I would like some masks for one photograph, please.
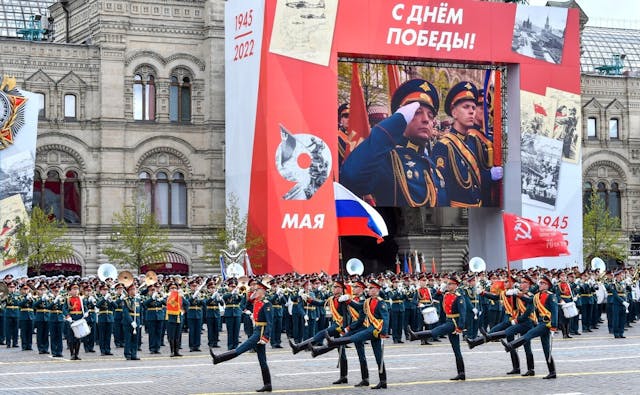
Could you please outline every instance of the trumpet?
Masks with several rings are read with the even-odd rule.
[[[248,292],[249,288],[248,284],[249,278],[246,276],[242,276],[238,278],[238,284],[236,288],[238,293],[242,295],[246,294]]]

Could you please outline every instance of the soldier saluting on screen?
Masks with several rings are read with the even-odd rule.
[[[370,136],[355,148],[345,161],[341,169],[340,176],[341,183],[358,195],[372,194],[378,206],[400,206],[421,207],[448,206],[448,201],[443,177],[433,165],[427,153],[429,143],[435,136],[435,120],[439,107],[439,100],[436,88],[430,83],[421,79],[413,79],[402,84],[394,93],[391,100],[391,107],[393,115],[377,124],[371,131]]]
[[[492,143],[480,132],[475,129],[475,116],[478,100],[478,90],[472,82],[462,81],[451,88],[445,100],[445,112],[453,118],[453,125],[450,132],[443,135],[433,148],[432,156],[437,169],[444,177],[447,193],[452,207],[479,207],[487,203],[491,182],[502,180],[503,172],[502,166],[493,166],[493,152]]]

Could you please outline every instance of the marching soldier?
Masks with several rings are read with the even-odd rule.
[[[465,380],[465,370],[464,363],[460,347],[460,336],[465,326],[465,309],[466,305],[463,297],[458,289],[461,280],[453,276],[450,276],[447,285],[447,291],[444,295],[442,303],[443,309],[446,315],[446,322],[432,329],[414,333],[410,328],[406,329],[410,336],[409,340],[413,341],[419,339],[436,338],[443,334],[447,334],[455,356],[458,375],[450,379],[453,380]]]
[[[114,311],[116,307],[116,304],[108,293],[109,289],[108,285],[103,283],[99,287],[99,294],[96,298],[96,302],[95,304],[98,310],[97,317],[98,343],[100,350],[102,356],[108,356],[113,355],[111,352],[111,339],[113,331],[114,319]]]
[[[21,294],[17,304],[20,306],[19,318],[20,336],[22,349],[23,351],[32,350],[33,328],[33,324],[35,316],[33,306],[34,301],[31,293],[31,289],[27,283],[23,283],[20,290]]]
[[[540,337],[541,342],[549,373],[544,379],[556,379],[555,365],[551,353],[551,336],[556,332],[558,315],[558,304],[554,293],[549,290],[552,286],[551,280],[545,276],[541,276],[539,283],[539,292],[534,295],[533,302],[537,319],[537,325],[530,330],[524,335],[508,343],[505,339],[500,340],[504,346],[506,351],[510,352],[522,345],[530,342],[530,340],[536,337]]]
[[[140,336],[141,327],[140,302],[136,295],[137,291],[137,286],[135,280],[127,289],[127,294],[123,301],[123,313],[122,320],[124,335],[124,355],[127,360],[137,360],[141,359],[137,356],[138,346],[138,336]]]
[[[39,354],[49,354],[49,329],[48,322],[49,310],[47,306],[49,302],[46,292],[47,292],[47,288],[44,282],[43,282],[38,285],[37,293],[39,293],[33,303],[33,307],[35,311],[35,318],[34,323],[37,335],[36,341]]]
[[[370,136],[357,146],[344,162],[340,174],[341,182],[358,196],[372,194],[378,206],[397,206],[424,207],[447,206],[449,202],[444,185],[445,180],[432,163],[427,153],[431,139],[435,137],[435,120],[439,107],[439,98],[436,88],[430,83],[421,79],[413,79],[402,84],[394,93],[391,100],[391,109],[394,114],[382,121],[372,128]]]
[[[333,285],[333,294],[325,301],[315,300],[309,297],[308,302],[313,304],[318,307],[328,307],[331,312],[331,324],[327,329],[319,331],[315,336],[309,338],[298,344],[296,344],[290,340],[288,341],[294,355],[302,350],[310,348],[314,344],[321,344],[326,336],[339,336],[344,333],[346,327],[348,322],[347,304],[345,302],[349,301],[349,296],[344,294],[345,285],[340,281],[335,281]],[[348,372],[347,358],[344,347],[339,347],[339,356],[340,378],[332,384],[344,384],[348,382],[347,376]],[[315,347],[314,356],[320,355],[330,351],[334,347]]]
[[[151,354],[160,354],[160,350],[162,337],[161,326],[164,319],[164,309],[165,301],[158,292],[155,285],[153,283],[147,287],[147,297],[143,304],[145,309],[145,319],[144,321],[148,336],[149,350]]]
[[[255,290],[249,297],[253,304],[253,316],[256,327],[251,337],[234,349],[218,355],[214,354],[213,349],[210,350],[214,365],[234,358],[243,353],[250,350],[255,349],[261,369],[264,386],[255,392],[272,392],[271,378],[266,356],[266,346],[269,342],[272,326],[272,306],[268,299],[265,298],[266,292],[270,286],[261,282],[257,282]]]
[[[53,283],[50,288],[52,294],[52,298],[48,303],[46,308],[49,310],[48,320],[51,348],[51,353],[53,357],[63,357],[63,333],[65,321],[65,316],[63,312],[65,304],[65,299],[59,292],[59,286],[57,283]]]
[[[466,336],[469,339],[477,337],[479,326],[479,318],[481,314],[483,314],[476,285],[476,277],[474,273],[467,279],[467,287],[465,287],[463,291],[468,302],[466,310],[467,314],[465,320],[467,324]]]
[[[388,307],[384,300],[379,296],[381,285],[377,282],[373,280],[369,282],[369,297],[364,301],[363,308],[363,323],[364,329],[352,335],[348,334],[341,337],[328,339],[329,346],[334,347],[347,344],[352,342],[356,344],[365,341],[370,340],[371,344],[378,367],[379,383],[371,389],[387,388],[387,383],[386,370],[383,358],[383,338],[388,337],[389,323],[389,314]]]

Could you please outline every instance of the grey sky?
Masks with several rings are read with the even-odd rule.
[[[636,0],[617,0],[613,1],[593,0],[577,0],[577,2],[587,15],[589,19],[588,25],[593,26],[632,28],[640,29],[640,1]],[[529,5],[540,6],[544,6],[548,0],[529,0]]]

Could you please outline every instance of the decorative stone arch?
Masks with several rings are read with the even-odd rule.
[[[158,68],[153,65],[149,63],[141,63],[136,66],[132,71],[131,79],[133,80],[133,77],[139,73],[142,77],[145,82],[149,76],[153,76],[155,80],[159,78],[159,72]]]
[[[193,82],[195,78],[195,74],[191,68],[187,66],[181,64],[174,67],[170,70],[168,77],[176,76],[181,83],[183,77],[189,77],[192,83],[194,83]]]
[[[125,65],[127,67],[133,63],[133,61],[139,58],[152,59],[156,61],[163,66],[167,63],[163,56],[156,52],[148,50],[143,50],[141,51],[137,51],[125,58]]]
[[[587,167],[583,174],[584,180],[586,181],[590,181],[594,187],[599,181],[605,181],[608,185],[612,182],[617,182],[620,190],[625,190],[627,183],[627,172],[617,163],[610,160],[598,160]]]
[[[51,166],[57,166],[66,171],[65,169],[75,170],[79,173],[79,177],[86,172],[86,162],[78,152],[67,146],[59,144],[48,144],[36,148],[36,163],[43,164],[48,168]],[[57,160],[55,157],[57,152]],[[60,155],[61,152],[64,155]]]
[[[184,53],[176,53],[166,58],[166,64],[169,64],[175,61],[184,60],[188,61],[197,66],[200,71],[204,71],[207,65],[202,60],[195,56],[190,54]]]
[[[180,169],[185,170],[185,179],[188,180],[193,173],[193,167],[187,156],[175,148],[167,147],[156,147],[143,153],[136,164],[137,174],[144,169],[149,169],[153,177],[161,168],[166,169],[169,175]]]

